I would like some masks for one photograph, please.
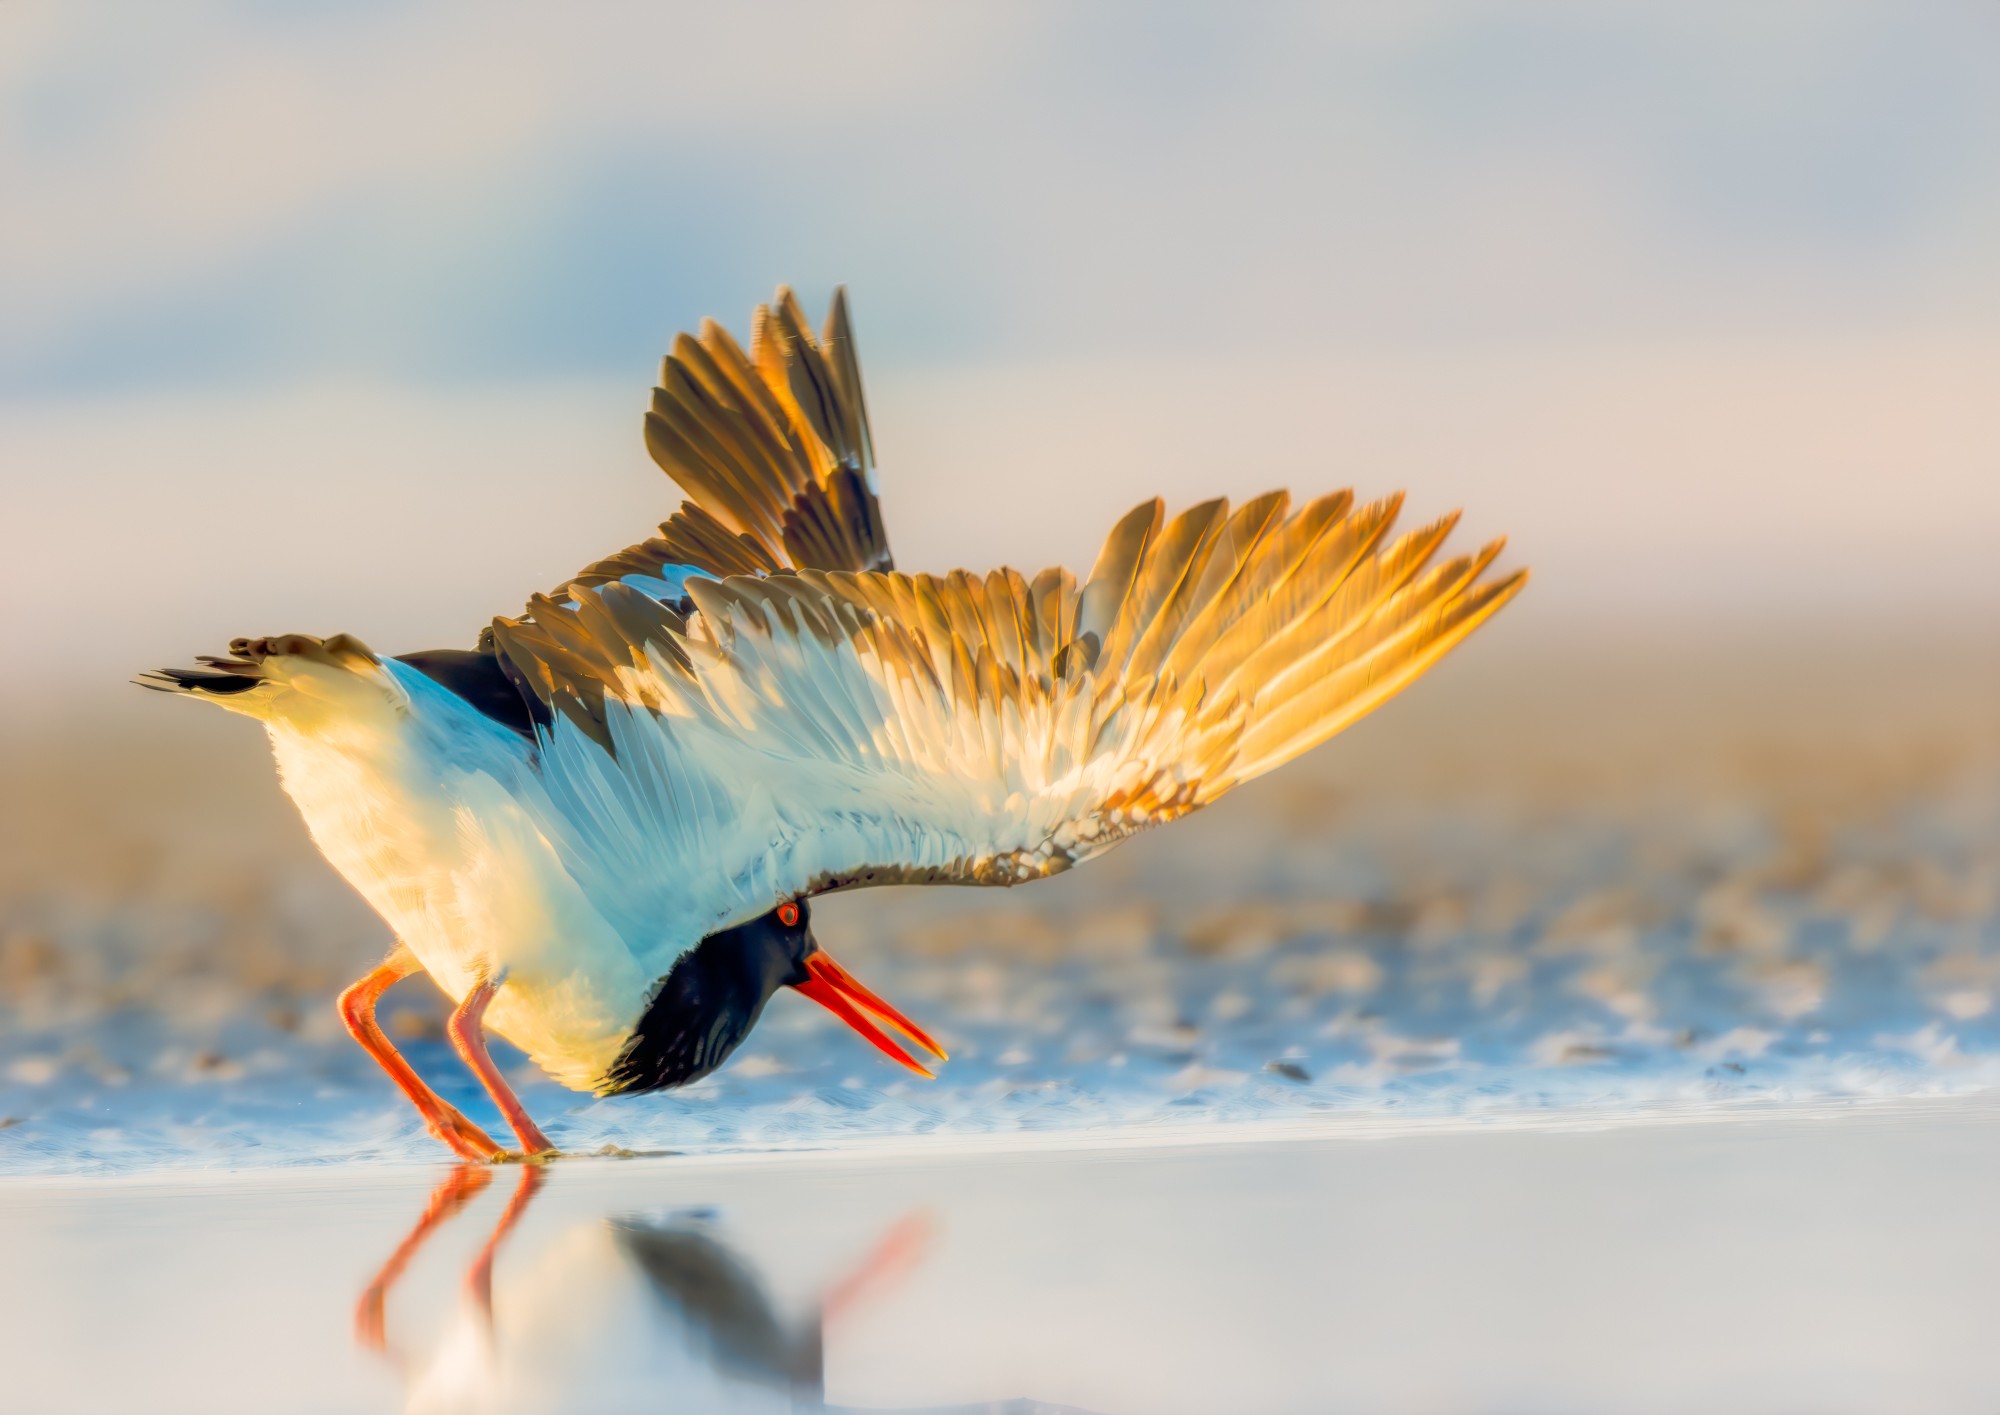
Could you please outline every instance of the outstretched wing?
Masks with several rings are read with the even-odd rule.
[[[665,359],[645,422],[646,445],[655,461],[690,497],[653,537],[591,564],[553,595],[565,599],[569,583],[593,586],[622,581],[656,598],[679,599],[689,573],[714,577],[769,574],[785,569],[884,570],[893,566],[878,501],[871,440],[845,292],[837,289],[824,331],[816,338],[791,290],[781,287],[773,304],[756,309],[747,355],[722,325],[706,320],[698,338],[681,334]]]
[[[535,601],[530,619],[495,623],[496,639],[555,716],[542,748],[546,779],[584,886],[616,912],[690,941],[802,894],[884,882],[1011,884],[1064,870],[1140,830],[1186,814],[1326,739],[1406,686],[1520,589],[1526,573],[1483,579],[1501,544],[1433,564],[1455,516],[1389,540],[1400,497],[1357,508],[1345,492],[1288,513],[1284,494],[1200,505],[1165,523],[1158,500],[1139,507],[1115,527],[1085,584],[1062,570],[933,576],[818,570],[686,582],[692,608],[686,616],[620,583],[573,590],[571,602]]]

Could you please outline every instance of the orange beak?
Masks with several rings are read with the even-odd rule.
[[[811,976],[807,981],[792,985],[797,991],[827,1008],[889,1057],[930,1080],[934,1074],[876,1025],[875,1017],[888,1024],[919,1047],[941,1061],[949,1057],[921,1028],[853,977],[821,950],[806,957],[805,966]]]

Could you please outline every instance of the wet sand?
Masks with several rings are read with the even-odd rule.
[[[1976,1411],[2000,1400],[1990,1312],[2000,1233],[1990,1191],[2000,1164],[2000,1106],[1959,1100],[1697,1124],[1405,1134],[1398,1138],[848,1156],[560,1161],[543,1172],[355,1169],[198,1180],[5,1181],[0,1226],[10,1277],[0,1295],[10,1411],[714,1410],[1075,1409],[1121,1415],[1284,1411]],[[490,1316],[480,1299],[479,1259],[490,1242]]]

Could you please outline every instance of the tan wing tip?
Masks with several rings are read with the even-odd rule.
[[[339,633],[326,637],[294,633],[231,639],[226,655],[199,655],[194,669],[167,668],[147,671],[129,681],[152,690],[198,696],[228,706],[272,676],[266,664],[275,659],[294,658],[352,673],[368,673],[380,667],[381,659],[363,642],[351,634]]]
[[[1446,649],[1460,642],[1496,614],[1521,592],[1529,580],[1528,567],[1521,567],[1495,580],[1467,585],[1455,598],[1467,608],[1460,623],[1453,632],[1445,636]]]
[[[344,668],[370,668],[379,664],[380,659],[363,641],[348,633],[338,633],[323,639],[310,635],[294,633],[252,638],[240,637],[230,640],[229,653],[237,658],[254,663],[275,657],[300,657]]]

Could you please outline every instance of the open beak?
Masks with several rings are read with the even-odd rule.
[[[804,960],[810,976],[807,981],[791,985],[799,992],[826,1007],[886,1055],[928,1079],[934,1074],[909,1054],[875,1023],[878,1018],[940,1061],[948,1059],[946,1053],[927,1034],[892,1006],[866,987],[822,951],[815,951]]]

